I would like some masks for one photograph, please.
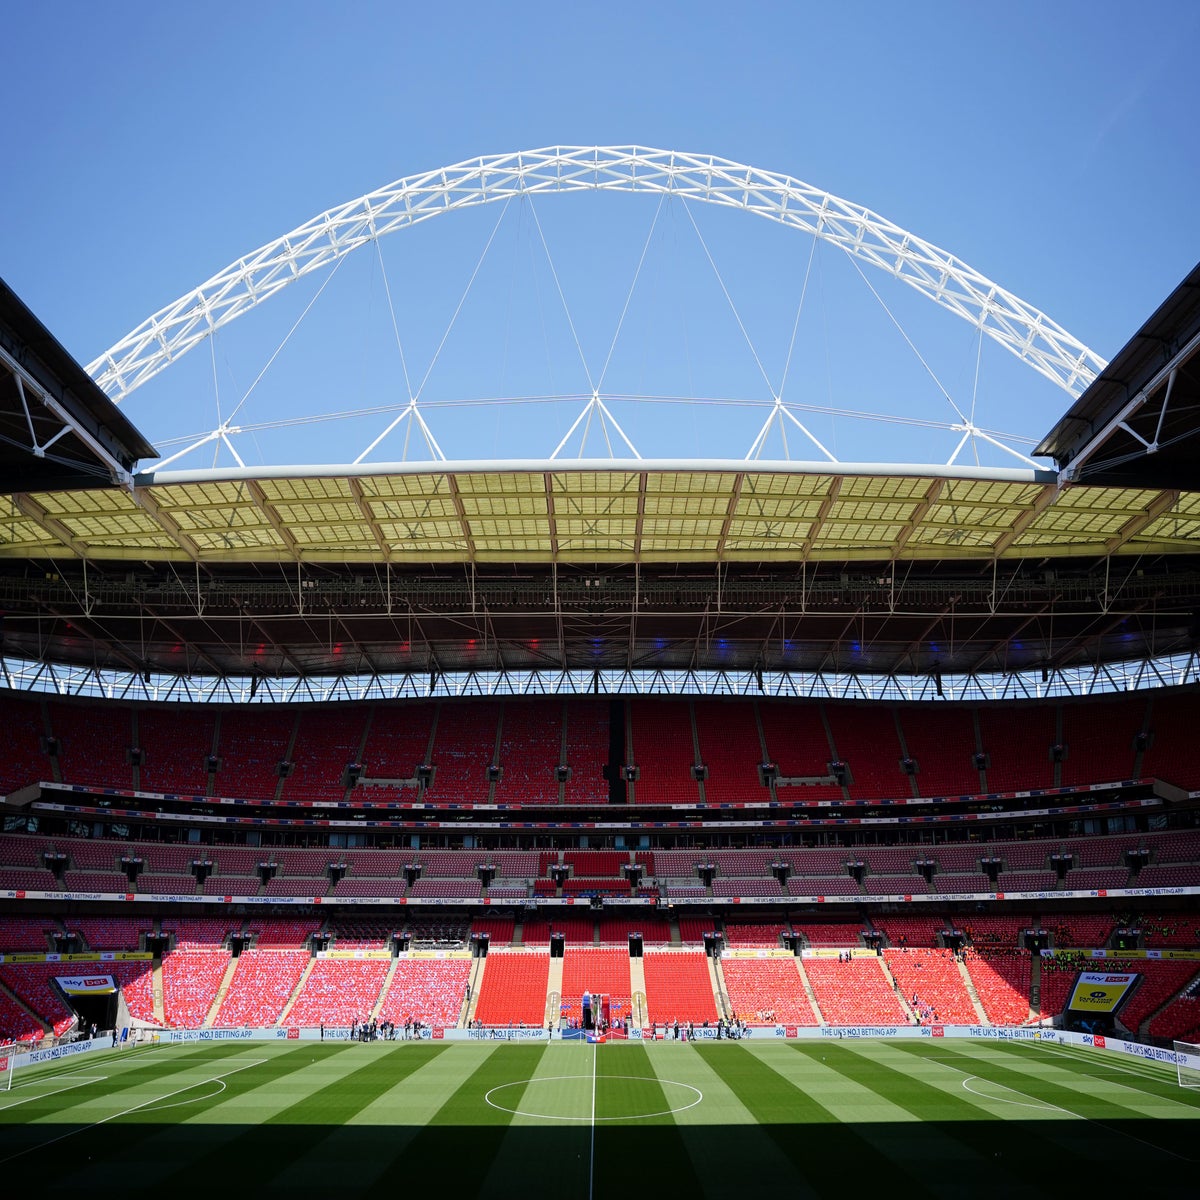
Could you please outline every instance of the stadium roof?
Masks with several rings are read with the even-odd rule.
[[[1106,446],[1139,433],[1114,408],[1116,394],[1171,388],[1163,424],[1178,452],[1149,456],[1123,487],[1081,472],[683,460],[453,462],[127,474],[154,451],[9,292],[0,315],[7,374],[0,382],[7,502],[0,526],[0,601],[6,655],[140,673],[294,676],[485,670],[709,669],[920,674],[1044,669],[1175,654],[1194,645],[1200,607],[1200,485],[1186,469],[1194,422],[1195,371],[1179,339],[1194,347],[1198,312],[1195,279],[1188,279],[1047,437],[1041,453],[1099,464],[1106,456],[1069,441],[1069,431],[1087,424]],[[35,385],[41,397],[81,397],[51,454],[38,454],[49,438],[17,438]]]

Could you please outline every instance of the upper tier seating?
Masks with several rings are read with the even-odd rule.
[[[495,785],[494,802],[502,804],[557,804],[559,788],[554,769],[560,765],[562,751],[564,704],[561,698],[506,698],[503,707],[502,732],[498,763],[503,769],[502,777]]]
[[[824,709],[838,759],[848,764],[851,781],[849,789],[854,799],[897,798],[912,795],[911,778],[901,770],[900,761],[903,757],[893,705],[861,704],[848,706],[827,704]]]
[[[1142,729],[1147,711],[1147,697],[1103,696],[1061,703],[1061,739],[1067,751],[1061,765],[1061,784],[1065,786],[1133,779],[1136,755],[1135,738]]]
[[[437,704],[421,702],[394,706],[381,704],[374,708],[363,754],[365,777],[372,779],[409,780],[408,784],[383,784],[359,787],[352,792],[355,803],[374,803],[397,799],[407,803],[417,799],[416,768],[430,761],[432,732],[438,709]]]
[[[905,704],[896,710],[908,755],[916,764],[916,788],[919,795],[929,797],[979,794],[982,790],[979,771],[971,762],[976,749],[974,709],[964,706],[938,704]]]
[[[1057,715],[1052,706],[1003,705],[982,705],[977,708],[982,751],[988,756],[989,764],[986,771],[987,791],[992,792],[1051,787],[1055,785],[1055,773],[1050,751],[1056,741]]]
[[[433,764],[436,768],[429,794],[430,799],[438,803],[486,803],[490,794],[486,768],[494,762],[501,710],[501,704],[490,700],[471,700],[453,704],[443,703],[439,709],[433,752]]]
[[[705,801],[709,804],[768,800],[771,796],[758,777],[758,767],[764,760],[755,707],[742,701],[698,699],[693,701],[701,761],[709,770],[704,785]]]
[[[777,765],[780,778],[825,777],[829,775],[829,765],[836,757],[831,749],[822,716],[822,706],[818,704],[782,701],[760,701],[758,707],[768,761]],[[833,784],[821,784],[798,788],[779,788],[776,793],[784,800],[802,800],[843,799],[842,787]]]
[[[136,710],[138,744],[144,753],[139,778],[140,790],[182,795],[205,795],[208,785],[207,758],[213,753],[217,714],[214,706],[196,705],[143,705]]]
[[[634,786],[637,803],[695,804],[699,802],[699,786],[690,771],[696,764],[690,705],[687,701],[636,697],[628,702],[632,735],[632,750],[627,746],[627,757],[639,768],[639,776]]]
[[[0,692],[0,721],[5,733],[4,754],[0,756],[0,795],[5,795],[40,781],[48,781],[54,779],[52,762],[43,749],[43,739],[47,733],[41,698],[29,698],[16,693]],[[12,862],[5,856],[0,861]]]
[[[603,773],[609,757],[610,725],[610,705],[608,701],[580,698],[565,706],[566,763],[571,769],[571,778],[562,786],[566,803],[607,803],[609,796],[609,785]]]
[[[1153,694],[1149,721],[1150,745],[1143,755],[1140,774],[1144,777],[1159,777],[1178,786],[1193,789],[1200,787],[1200,741],[1195,734],[1200,725],[1200,694],[1190,691],[1173,691]]]
[[[301,711],[290,758],[293,765],[291,772],[283,781],[281,795],[284,800],[339,801],[345,792],[343,776],[346,765],[358,762],[369,711],[362,706],[339,704]]]
[[[274,799],[280,781],[279,764],[287,759],[298,714],[289,706],[257,705],[246,709],[223,708],[221,712],[217,756],[221,769],[214,775],[213,788],[216,795],[262,799]]]
[[[124,705],[53,700],[47,702],[47,713],[52,732],[59,742],[58,762],[62,780],[66,783],[129,789],[133,787],[133,769],[129,760],[129,751],[134,745],[132,708]]]

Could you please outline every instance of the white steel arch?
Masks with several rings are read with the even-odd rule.
[[[478,158],[403,179],[330,210],[239,260],[153,315],[86,367],[101,388],[119,402],[205,338],[302,276],[332,265],[349,252],[377,238],[444,213],[524,195],[609,190],[672,195],[743,210],[811,234],[892,275],[976,327],[1074,397],[1086,388],[1107,363],[1055,322],[952,255],[866,209],[787,176],[712,156],[634,147],[555,147]]]

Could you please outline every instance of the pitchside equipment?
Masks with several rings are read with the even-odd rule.
[[[1173,1045],[1176,1056],[1177,1079],[1180,1087],[1195,1089],[1200,1088],[1200,1045],[1176,1040]]]

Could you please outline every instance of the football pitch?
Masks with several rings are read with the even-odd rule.
[[[251,1042],[167,1045],[100,1053],[16,1072],[11,1090],[0,1092],[0,1177],[7,1195],[208,1197],[550,1197],[561,1198],[788,1197],[943,1197],[1200,1196],[1200,1092],[1178,1088],[1173,1068],[1096,1050],[991,1041],[781,1041],[584,1044]]]

